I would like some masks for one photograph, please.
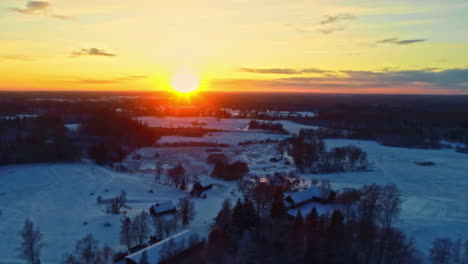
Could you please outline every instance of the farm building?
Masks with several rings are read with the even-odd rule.
[[[168,201],[161,203],[157,203],[151,206],[150,211],[150,213],[156,216],[161,215],[167,214],[174,213],[176,212],[176,208],[172,201]]]
[[[284,199],[287,203],[287,207],[292,208],[296,208],[309,202],[314,201],[321,201],[327,198],[322,194],[322,190],[317,186],[313,186],[308,189],[301,191],[289,194]]]
[[[138,264],[144,252],[146,252],[148,260],[148,263],[159,263],[167,258],[169,258],[179,254],[193,247],[202,242],[200,238],[196,233],[191,230],[186,230],[165,239],[159,242],[133,253],[125,257],[126,264]]]

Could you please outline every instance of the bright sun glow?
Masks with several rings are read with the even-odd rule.
[[[199,81],[197,76],[192,72],[186,69],[180,71],[172,78],[171,85],[174,90],[178,92],[185,93],[189,93],[193,92],[197,90],[199,86]]]

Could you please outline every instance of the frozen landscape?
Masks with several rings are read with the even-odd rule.
[[[205,236],[212,221],[224,199],[229,198],[234,201],[238,198],[235,183],[208,177],[213,166],[206,163],[208,153],[204,147],[180,147],[176,148],[143,148],[130,155],[123,163],[130,169],[131,173],[120,173],[88,163],[64,164],[46,164],[7,166],[0,168],[0,179],[2,183],[0,187],[0,238],[0,264],[21,263],[16,258],[15,250],[17,246],[9,241],[15,241],[24,221],[28,217],[40,226],[45,238],[46,247],[43,254],[43,263],[58,263],[63,253],[73,250],[74,241],[89,233],[93,234],[99,241],[117,249],[121,248],[118,237],[121,215],[110,215],[103,212],[103,206],[97,204],[96,200],[99,195],[106,199],[114,196],[122,190],[127,191],[130,208],[126,214],[131,216],[149,208],[152,204],[169,200],[175,201],[187,194],[181,190],[154,184],[152,171],[157,161],[172,167],[178,162],[183,162],[188,171],[197,173],[202,183],[214,183],[215,187],[207,192],[207,199],[195,198],[197,214],[191,228]],[[433,239],[441,236],[454,238],[463,237],[468,231],[468,209],[464,201],[468,184],[468,165],[465,154],[456,153],[452,150],[422,150],[386,147],[371,141],[339,140],[326,140],[326,145],[330,147],[354,144],[368,152],[369,159],[373,164],[373,171],[324,174],[300,175],[307,179],[318,178],[329,179],[335,189],[350,187],[358,187],[365,184],[396,184],[401,190],[403,201],[401,218],[398,224],[408,235],[414,237],[418,246],[427,253]],[[275,152],[275,144],[252,144],[254,145],[226,147],[220,150],[234,160],[249,162],[251,175],[263,176],[278,171],[295,171],[294,165],[269,161]],[[419,166],[415,162],[428,161],[434,162],[435,166]],[[217,133],[216,138],[221,142],[232,142],[228,132],[226,141],[222,141],[222,133]],[[141,156],[138,161],[131,157],[137,154]],[[326,207],[319,210],[326,213]]]

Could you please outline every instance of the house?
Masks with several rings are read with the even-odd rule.
[[[205,186],[198,182],[194,184],[190,193],[190,195],[196,197],[200,197],[203,192],[212,188],[213,186],[213,184],[210,184]]]
[[[301,191],[289,194],[284,199],[287,203],[287,207],[292,208],[296,208],[312,201],[321,201],[326,199],[327,197],[324,196],[320,187],[316,186],[313,186],[308,189]]]
[[[167,238],[159,242],[133,253],[125,257],[126,264],[138,264],[144,252],[146,252],[148,260],[148,263],[155,264],[169,257],[172,257],[185,251],[203,242],[197,234],[191,230],[186,230]]]
[[[172,201],[165,201],[167,202],[157,203],[153,205],[152,205],[149,211],[150,211],[150,213],[156,216],[167,214],[175,213],[176,212],[176,208]]]

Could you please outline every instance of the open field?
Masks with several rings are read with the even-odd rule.
[[[403,202],[401,216],[401,220],[398,224],[408,236],[414,237],[418,246],[424,250],[428,250],[434,238],[441,237],[459,238],[466,239],[468,234],[468,210],[466,196],[468,188],[468,155],[454,152],[453,150],[431,150],[396,148],[382,146],[372,141],[340,140],[325,140],[328,147],[352,144],[356,145],[368,153],[369,160],[374,163],[375,171],[354,173],[339,173],[316,175],[303,175],[309,178],[322,178],[330,180],[334,188],[357,187],[367,184],[397,184],[402,194]],[[413,162],[430,161],[434,162],[436,166],[420,166]]]

